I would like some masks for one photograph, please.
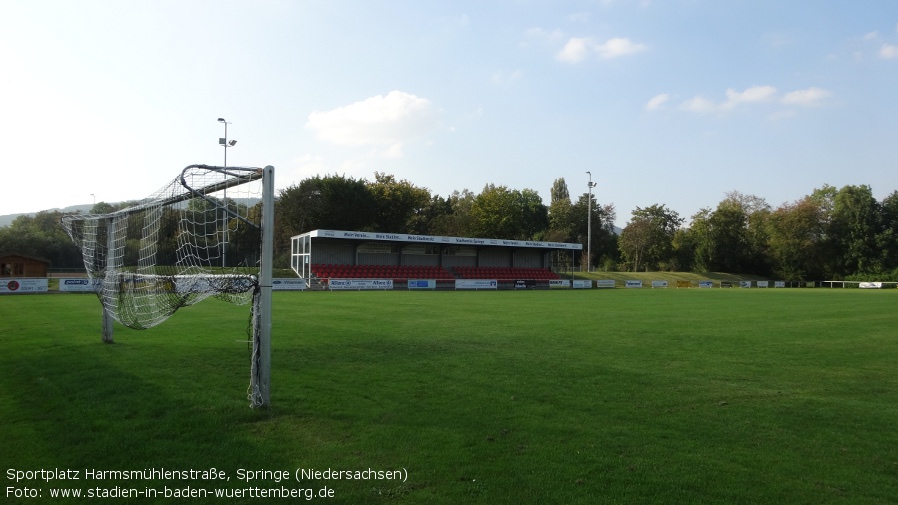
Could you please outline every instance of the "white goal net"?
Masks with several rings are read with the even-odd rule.
[[[262,340],[265,326],[270,327],[271,246],[263,247],[263,234],[270,240],[272,229],[266,229],[273,207],[273,169],[189,165],[177,177],[147,198],[106,214],[72,214],[63,216],[61,224],[82,252],[84,265],[102,304],[104,313],[103,340],[112,343],[112,318],[128,328],[145,329],[160,324],[180,308],[191,305],[211,296],[237,304],[254,303],[249,331],[253,342],[252,377],[249,394],[252,406],[267,404],[267,386],[260,375],[268,371],[260,369],[265,344]],[[266,310],[269,316],[267,322],[262,316]],[[267,288],[267,302],[263,295]]]

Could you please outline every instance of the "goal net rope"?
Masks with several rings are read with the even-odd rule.
[[[210,296],[236,304],[246,304],[253,300],[253,316],[249,331],[253,333],[253,368],[249,394],[252,406],[259,405],[256,365],[258,312],[259,272],[261,263],[262,169],[255,168],[190,165],[177,177],[147,198],[106,214],[70,214],[62,217],[63,228],[81,250],[85,267],[106,314],[126,327],[142,330],[158,325],[180,308],[194,304]]]

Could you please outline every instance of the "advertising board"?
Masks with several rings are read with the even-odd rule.
[[[0,293],[35,293],[48,291],[48,279],[44,278],[5,278],[0,281]]]
[[[304,290],[307,288],[305,279],[295,278],[276,278],[272,280],[272,290],[284,291],[293,290]]]
[[[102,281],[96,280],[92,283],[90,279],[86,278],[59,278],[59,292],[95,292],[94,288],[92,284],[98,284]]]
[[[483,289],[497,289],[498,284],[497,280],[479,279],[457,279],[455,282],[455,288],[459,290],[474,289],[474,290]]]
[[[330,290],[389,290],[393,289],[393,279],[330,279],[328,286]]]

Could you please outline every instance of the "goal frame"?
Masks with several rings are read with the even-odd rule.
[[[223,167],[204,165],[189,165],[182,170],[180,178],[181,185],[188,191],[162,200],[145,201],[109,214],[92,217],[106,220],[107,229],[112,229],[114,221],[156,205],[173,205],[196,197],[215,204],[208,195],[253,181],[262,179],[261,240],[261,252],[258,278],[256,282],[252,313],[253,345],[251,389],[249,395],[252,401],[251,406],[270,407],[271,330],[272,324],[271,306],[272,301],[274,222],[274,167],[269,165],[263,168]],[[199,188],[192,188],[185,180],[185,174],[192,169],[201,169],[229,176],[225,180]],[[112,312],[106,305],[101,296],[102,314],[102,342],[114,343],[114,318]],[[111,251],[115,246],[113,233],[108,233],[106,249]],[[116,266],[112,257],[108,255],[105,266],[107,270],[114,271]],[[254,225],[225,206],[222,208],[233,217]],[[95,288],[100,292],[105,279],[95,279]],[[208,274],[212,277],[224,277],[229,274]]]

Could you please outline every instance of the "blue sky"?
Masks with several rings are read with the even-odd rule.
[[[824,185],[868,184],[880,200],[898,188],[898,4],[893,1],[641,0],[548,1],[246,1],[0,0],[0,163],[3,175],[0,215],[96,202],[146,197],[192,163],[222,164],[220,116],[229,120],[229,137],[239,142],[228,150],[228,165],[275,166],[279,189],[320,173],[372,179],[375,171],[389,173],[444,196],[466,188],[478,193],[486,183],[538,190],[548,205],[551,183],[563,176],[573,195],[584,193],[591,170],[598,202],[614,204],[622,227],[635,207],[663,203],[687,219],[702,207],[713,207],[732,189],[765,198],[773,207],[799,198]]]

